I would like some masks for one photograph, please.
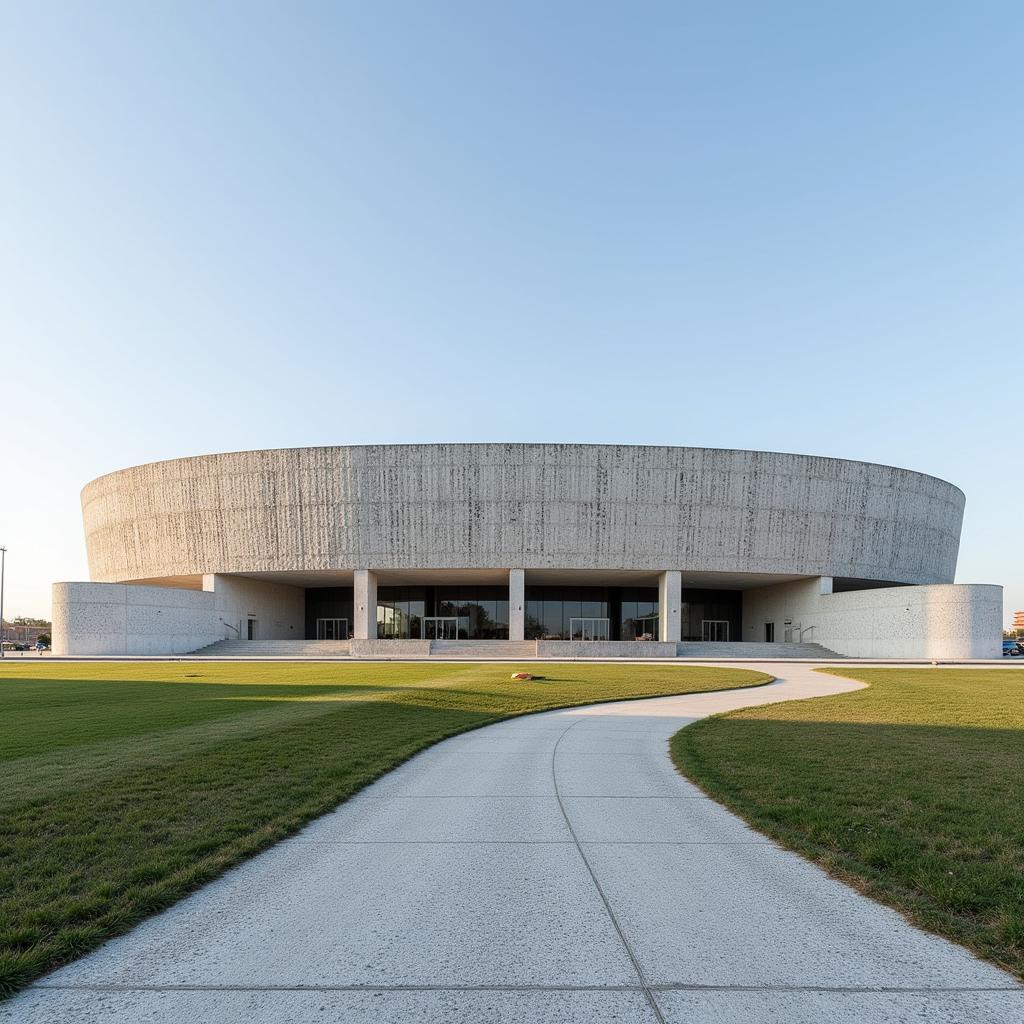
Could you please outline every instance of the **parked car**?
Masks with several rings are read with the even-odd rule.
[[[1003,656],[1020,656],[1024,655],[1024,641],[1014,640],[1003,640],[1002,645],[1002,652]]]
[[[42,641],[37,641],[35,645],[35,649],[40,652],[45,651],[49,649],[48,645]]]

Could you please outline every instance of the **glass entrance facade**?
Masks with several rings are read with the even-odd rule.
[[[319,618],[316,622],[316,640],[346,640],[350,638],[350,633],[347,619],[329,618]]]
[[[738,641],[742,637],[741,626],[742,591],[684,589],[682,595],[681,635],[683,641]]]
[[[378,588],[378,639],[508,639],[508,588],[499,586],[383,586]]]
[[[334,588],[307,588],[305,592],[305,639],[350,639],[353,622],[353,587],[336,587]],[[322,634],[326,628],[340,633],[343,628],[346,634],[326,637]],[[332,622],[337,625],[331,627],[324,627],[323,622]]]
[[[423,620],[422,639],[433,640],[451,640],[458,639],[458,617],[439,617],[425,616]]]
[[[658,640],[659,617],[657,587],[588,587],[527,585],[525,589],[525,639],[572,639],[575,620],[607,620],[607,626],[586,626],[587,634],[606,633],[610,640]],[[382,586],[378,588],[377,635],[383,639],[426,639],[426,618],[456,620],[441,627],[451,639],[508,639],[508,588],[501,586],[454,586]],[[702,641],[705,621],[728,622],[728,628],[714,627],[733,641],[741,638],[741,591],[684,589],[682,594],[681,631],[683,641]],[[306,638],[315,640],[319,634],[318,620],[343,621],[350,632],[353,624],[353,588],[310,588],[306,590]]]
[[[658,588],[527,586],[525,590],[525,638],[558,640],[581,639],[609,639],[614,640],[657,639],[658,605]]]
[[[525,638],[530,639],[570,640],[582,638],[579,620],[607,620],[607,640],[657,640],[659,635],[658,588],[527,586],[525,590],[526,603]],[[738,591],[684,589],[682,594],[681,627],[683,640],[702,640],[703,621],[711,619],[728,625],[719,626],[717,635],[736,640],[742,635],[740,629],[742,594]],[[589,633],[587,639],[598,638]]]

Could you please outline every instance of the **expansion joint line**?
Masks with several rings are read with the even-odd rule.
[[[645,997],[659,1024],[667,1024],[651,988],[646,978],[636,953],[631,946],[588,857],[579,839],[565,807],[559,787],[556,766],[556,760],[558,749],[562,741],[571,730],[582,723],[584,719],[578,719],[560,734],[552,750],[551,766],[554,789],[559,808],[565,821],[573,842],[591,878],[608,916],[631,962]]]

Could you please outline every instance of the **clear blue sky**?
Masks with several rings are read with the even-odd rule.
[[[2,347],[0,537],[8,553],[8,613],[48,614],[50,581],[87,578],[77,492],[92,476],[138,462],[220,450],[337,443],[480,440],[627,442],[761,448],[840,456],[907,466],[955,481],[969,496],[958,580],[1005,583],[1007,612],[1024,605],[1021,556],[1024,263],[1024,4],[1010,3],[559,3],[58,3],[7,0],[0,7],[0,343]]]

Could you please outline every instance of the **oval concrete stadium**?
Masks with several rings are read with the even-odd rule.
[[[829,575],[910,583],[952,582],[965,498],[959,489],[939,479],[901,469],[844,460],[761,452],[659,447],[467,444],[304,448],[220,454],[153,463],[108,474],[84,487],[82,499],[90,572],[96,581],[115,582],[197,574],[383,568],[452,568],[681,569],[705,572]]]
[[[84,487],[82,504],[92,584],[55,584],[55,647],[69,653],[181,653],[211,644],[308,644],[354,654],[425,654],[462,649],[516,655],[585,653],[675,656],[709,644],[757,654],[749,644],[822,645],[840,653],[879,657],[976,657],[996,654],[1001,620],[1001,588],[953,586],[965,496],[949,482],[903,469],[839,459],[761,452],[677,447],[532,444],[449,444],[329,447],[238,452],[158,462],[107,474]]]

